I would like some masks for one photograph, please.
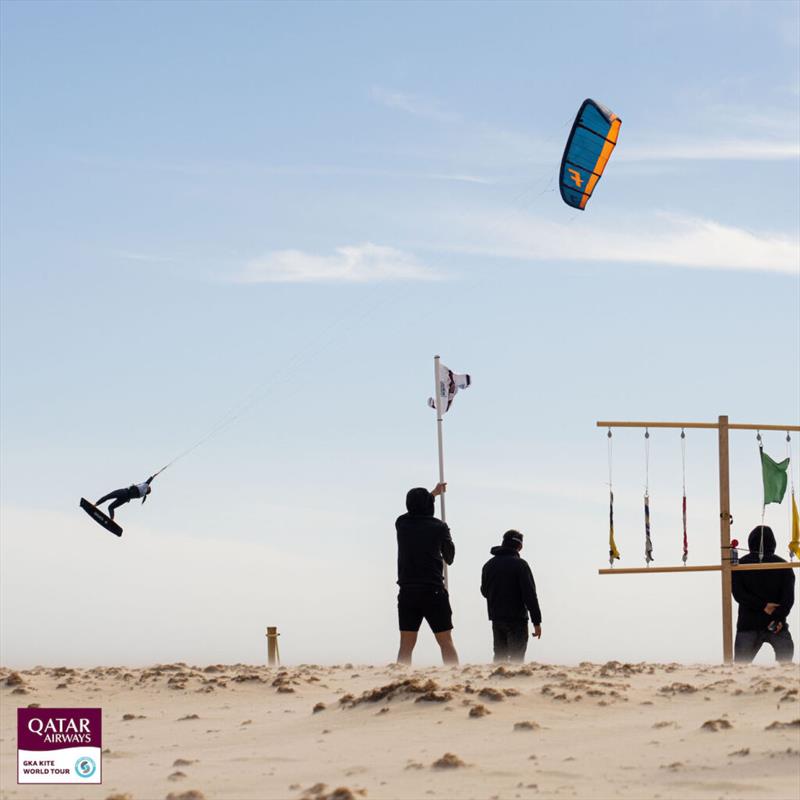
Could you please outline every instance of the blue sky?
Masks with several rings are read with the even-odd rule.
[[[475,584],[488,549],[508,526],[525,530],[548,628],[534,658],[717,658],[718,583],[708,576],[599,580],[594,571],[605,561],[605,437],[593,424],[599,418],[714,420],[722,412],[741,422],[797,423],[800,404],[800,20],[796,3],[6,3],[2,5],[1,129],[3,646],[8,661],[259,660],[264,626],[277,623],[285,632],[282,648],[290,660],[389,660],[395,648],[393,523],[409,486],[435,482],[435,426],[428,408],[434,352],[475,381],[445,422],[449,515],[459,554],[451,576],[457,643],[471,661],[488,655],[487,622]],[[562,204],[554,178],[573,116],[584,97],[595,97],[622,117],[621,142],[586,212]],[[205,434],[228,410],[251,399],[246,414],[162,475],[147,505],[122,509],[125,539],[111,541],[79,513],[76,501],[143,478]],[[651,488],[657,563],[679,563],[680,452],[676,436],[653,436]],[[688,445],[694,564],[717,557],[714,435],[695,434]],[[643,450],[640,433],[621,433],[615,441],[620,546],[627,565],[641,563]],[[755,437],[738,433],[733,449],[734,531],[741,539],[760,515]],[[82,615],[130,628],[131,641],[74,643],[68,621]],[[25,626],[46,620],[57,623],[49,641],[31,642]],[[787,538],[785,508],[769,508],[782,550]],[[30,564],[51,588],[30,598]],[[687,610],[664,615],[681,581]],[[784,437],[775,433],[766,448],[781,456]],[[625,621],[649,632],[631,643]],[[69,575],[68,603],[53,587]],[[594,619],[598,605],[611,631]]]

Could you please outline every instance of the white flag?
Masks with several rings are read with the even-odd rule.
[[[431,408],[436,409],[438,400],[442,415],[450,409],[454,398],[459,389],[463,390],[467,388],[471,385],[471,378],[469,374],[459,374],[455,373],[439,361],[438,390],[438,399],[428,398],[428,404]]]

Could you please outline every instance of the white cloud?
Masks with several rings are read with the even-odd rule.
[[[434,280],[439,277],[433,270],[417,261],[414,256],[394,248],[368,243],[338,247],[332,255],[320,255],[292,249],[273,251],[247,263],[237,280],[244,283],[366,282],[416,280]]]
[[[113,252],[115,256],[122,259],[127,260],[145,263],[174,263],[174,259],[164,256],[140,252],[120,250]]]
[[[634,161],[707,160],[761,161],[766,160],[794,160],[800,158],[800,143],[795,140],[774,141],[754,139],[750,140],[716,140],[712,138],[669,143],[635,145],[628,147],[619,146],[616,160],[629,162]]]
[[[529,217],[473,216],[462,220],[458,244],[442,246],[449,251],[526,260],[558,260],[664,264],[685,267],[736,270],[754,270],[798,275],[800,271],[800,243],[795,236],[777,233],[753,232],[707,219],[661,214],[615,219],[613,228],[603,220],[582,219],[576,225]]]
[[[724,160],[738,161],[793,160],[800,158],[800,143],[797,137],[797,113],[778,112],[770,108],[756,109],[739,105],[709,105],[706,98],[700,111],[710,132],[681,140],[664,141],[660,138],[647,140],[654,134],[636,130],[630,137],[624,124],[615,161],[639,162],[643,161]],[[452,152],[464,154],[464,141],[468,139],[471,147],[494,154],[492,160],[496,162],[498,151],[505,158],[522,159],[528,162],[551,162],[560,155],[560,143],[538,138],[533,130],[525,133],[485,123],[479,124],[466,120],[458,114],[444,110],[435,100],[373,86],[372,97],[385,106],[416,116],[439,122],[458,123],[460,145]],[[727,138],[718,134],[732,125],[749,128],[750,135],[739,138]],[[571,123],[571,119],[561,126],[565,142]]]
[[[481,184],[482,185],[492,185],[498,183],[495,179],[483,177],[475,175],[464,174],[430,173],[420,175],[420,177],[436,180]]]
[[[441,122],[456,122],[460,119],[458,115],[442,110],[436,102],[416,95],[390,90],[380,87],[372,87],[371,95],[375,100],[388,107],[400,110],[413,115]]]

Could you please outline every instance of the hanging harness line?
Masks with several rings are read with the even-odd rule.
[[[682,503],[683,550],[682,560],[685,567],[688,557],[687,509],[686,484],[686,441],[685,432],[682,428],[681,433],[682,470],[682,486],[683,490]]]
[[[649,437],[650,439],[649,429],[645,428],[645,451],[646,473],[646,479],[644,499],[645,531],[645,558],[647,567],[653,560],[653,550],[651,536],[649,499]]]
[[[798,510],[795,493],[795,488],[792,457],[791,450],[791,436],[787,430],[786,437],[786,444],[787,456],[789,459],[790,497],[791,539],[788,546],[790,551],[790,560],[793,560],[794,556],[800,557],[800,514],[798,514]]]
[[[615,543],[614,532],[614,500],[612,478],[612,432],[610,427],[607,434],[608,448],[608,473],[609,495],[609,564],[612,569],[614,565],[614,561],[620,559],[620,555]]]

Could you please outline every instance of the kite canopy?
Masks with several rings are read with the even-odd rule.
[[[617,141],[621,121],[618,117],[603,106],[590,99],[586,99],[581,106],[575,120],[565,148],[560,171],[559,184],[561,195],[565,203],[577,209],[584,209],[598,181],[601,177]]]

